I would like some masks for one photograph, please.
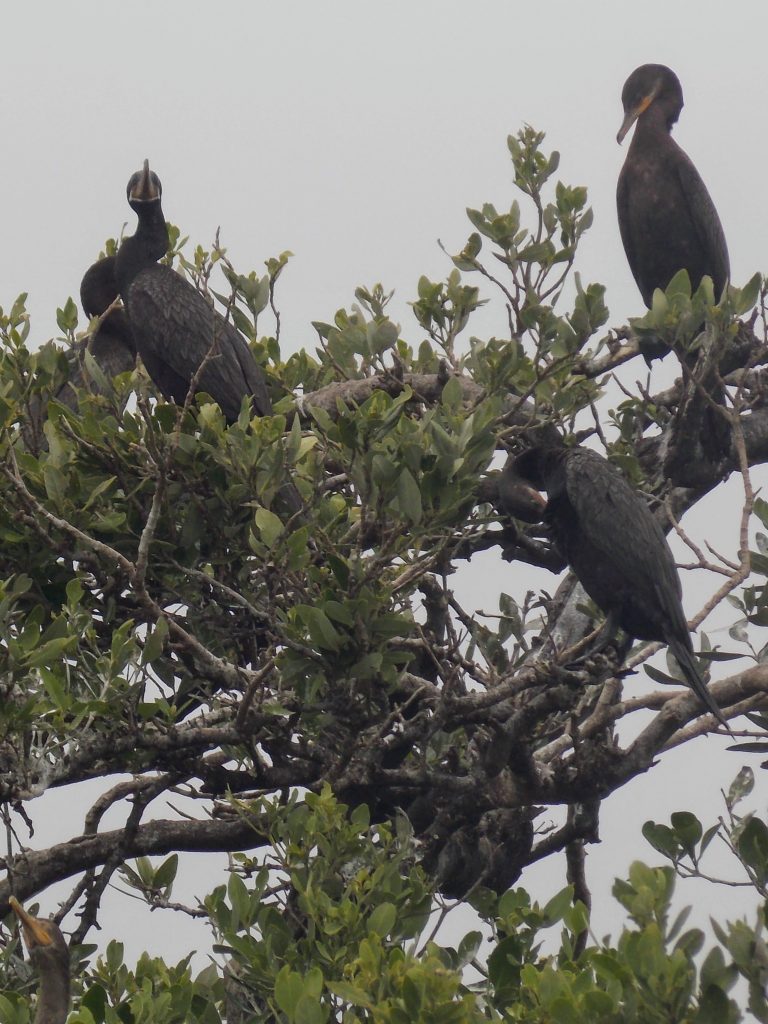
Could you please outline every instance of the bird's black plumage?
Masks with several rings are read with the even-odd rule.
[[[609,617],[609,624],[620,626],[636,639],[666,642],[677,660],[688,683],[704,705],[724,724],[728,724],[707,688],[694,659],[692,642],[681,602],[682,591],[674,559],[659,524],[644,501],[605,458],[587,449],[534,447],[515,460],[515,474],[548,493],[545,517],[556,543],[589,596]]]
[[[650,308],[655,288],[665,289],[674,275],[682,269],[687,270],[693,290],[698,287],[703,276],[710,275],[719,297],[729,277],[729,256],[721,223],[709,193],[692,161],[673,139],[670,132],[683,106],[682,88],[676,74],[663,65],[647,64],[634,70],[624,85],[622,99],[625,115],[617,140],[621,142],[635,121],[635,131],[618,181],[617,202],[620,231],[628,262],[646,305]]]
[[[116,278],[136,346],[149,374],[164,396],[182,405],[194,380],[195,391],[207,393],[217,402],[230,424],[238,418],[243,397],[250,396],[255,414],[266,415],[273,409],[262,370],[255,361],[245,340],[235,328],[214,310],[193,286],[170,268],[156,262],[166,253],[168,245],[167,227],[161,207],[162,184],[145,161],[143,170],[132,175],[127,188],[128,202],[139,218],[136,233],[123,241],[116,257]]]
[[[132,369],[135,364],[136,349],[124,309],[114,309],[104,318],[90,341],[90,351],[106,375],[110,377]],[[117,257],[109,256],[97,261],[86,272],[81,282],[80,291],[81,304],[87,317],[103,316],[118,296],[115,266]]]
[[[88,268],[81,281],[80,288],[81,306],[88,317],[101,316],[117,298],[119,293],[116,278],[116,257],[112,255],[99,259]]]

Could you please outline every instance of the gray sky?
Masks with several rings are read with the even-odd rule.
[[[314,346],[313,319],[330,320],[338,307],[352,303],[355,286],[379,281],[397,293],[391,312],[413,345],[422,339],[408,308],[421,273],[440,280],[452,269],[436,239],[456,253],[471,230],[463,210],[490,200],[501,209],[515,198],[505,138],[526,122],[547,133],[547,145],[561,152],[560,178],[588,186],[596,223],[582,246],[577,268],[585,279],[604,282],[613,325],[643,311],[624,257],[615,218],[615,181],[626,151],[614,142],[621,119],[620,88],[633,67],[649,61],[669,64],[681,78],[687,103],[674,135],[696,163],[717,205],[729,244],[733,279],[739,285],[763,268],[765,142],[762,126],[768,8],[761,0],[729,4],[657,2],[547,2],[421,0],[298,2],[87,2],[47,2],[4,9],[0,122],[5,149],[0,258],[0,304],[7,308],[20,291],[29,291],[35,342],[56,334],[55,307],[78,293],[80,279],[107,237],[136,222],[125,200],[125,182],[146,156],[163,181],[165,214],[197,243],[209,246],[218,225],[237,269],[263,271],[263,260],[288,248],[296,254],[278,289],[285,351]],[[598,935],[616,925],[604,902],[612,880],[636,856],[658,860],[639,835],[645,818],[688,807],[713,820],[721,811],[719,788],[728,784],[740,763],[733,754],[716,757],[723,743],[709,738],[669,758],[660,768],[620,791],[604,808],[603,844],[589,853]],[[148,938],[135,932],[127,948],[177,956],[206,939],[170,915],[154,914]],[[70,835],[70,809],[40,815],[34,845]],[[563,864],[553,861],[522,878],[544,897]],[[519,568],[499,567],[499,587],[522,595],[530,581]],[[713,534],[713,503],[685,520],[698,539]],[[111,899],[102,937],[120,934],[118,918],[136,907]],[[707,912],[734,915],[734,902],[709,889]],[[504,310],[498,303],[482,314],[487,332],[503,330]],[[488,564],[475,566],[479,604],[488,609]],[[216,882],[208,864],[189,884],[199,895]],[[727,555],[735,552],[736,523],[716,534]],[[702,601],[689,584],[685,597],[690,615]],[[633,365],[630,381],[644,373]],[[661,793],[668,812],[657,810]]]

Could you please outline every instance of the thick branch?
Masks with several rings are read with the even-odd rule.
[[[266,822],[262,825],[258,819],[245,819],[239,815],[230,820],[184,821],[158,820],[139,826],[131,837],[127,838],[123,829],[92,835],[83,835],[41,851],[24,851],[7,864],[10,879],[0,883],[0,916],[8,912],[8,897],[12,893],[23,902],[54,883],[106,863],[116,846],[123,845],[125,859],[142,856],[163,855],[176,851],[197,852],[226,852],[255,849],[269,842]]]

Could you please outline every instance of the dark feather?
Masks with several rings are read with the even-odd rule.
[[[151,377],[166,398],[183,405],[194,381],[195,392],[206,392],[217,402],[230,423],[238,418],[243,398],[250,396],[254,413],[265,416],[273,410],[262,370],[255,361],[246,341],[234,327],[218,314],[193,285],[171,269],[157,262],[168,250],[168,233],[161,205],[162,185],[145,160],[143,169],[132,176],[127,187],[128,201],[138,218],[137,231],[120,245],[115,264],[115,276],[138,351]]]
[[[218,404],[228,422],[233,423],[239,416],[244,398],[249,398],[253,414],[263,416],[272,413],[271,400],[262,369],[256,362],[243,336],[208,303],[192,284],[168,267],[157,262],[168,250],[168,232],[161,205],[162,185],[146,160],[143,169],[132,176],[127,185],[128,202],[138,217],[137,231],[120,245],[115,264],[115,275],[137,350],[150,376],[165,397],[181,405],[186,401],[191,389],[194,393],[205,392]],[[286,483],[278,490],[278,503],[293,516],[303,508],[301,498],[293,483]]]
[[[646,305],[650,308],[655,288],[665,289],[674,275],[681,269],[687,270],[694,290],[698,287],[703,276],[708,274],[713,280],[717,296],[722,292],[730,273],[728,252],[724,234],[715,206],[694,164],[669,134],[683,106],[681,85],[672,71],[661,65],[644,65],[633,72],[625,85],[622,96],[625,112],[625,120],[620,137],[636,119],[635,131],[617,185],[617,206],[620,231],[629,265]]]
[[[127,287],[123,298],[138,350],[151,376],[164,395],[179,404],[184,404],[192,380],[205,360],[204,366],[197,379],[196,390],[210,395],[220,406],[225,417],[232,423],[239,416],[243,396],[251,396],[254,414],[266,415],[272,412],[271,401],[261,369],[256,364],[245,340],[236,329],[214,310],[197,290],[169,267],[154,264],[139,272]]]
[[[705,685],[693,656],[693,647],[681,601],[681,585],[671,550],[660,526],[643,499],[608,461],[589,449],[577,448],[531,448],[515,461],[516,474],[547,491],[548,501],[545,516],[555,541],[589,596],[629,634],[637,639],[659,641],[669,645],[690,687],[723,725],[728,724]]]

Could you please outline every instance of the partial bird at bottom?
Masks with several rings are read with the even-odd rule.
[[[12,895],[8,901],[20,922],[31,960],[38,972],[39,980],[37,1007],[34,1024],[64,1024],[68,1013],[70,998],[70,958],[67,943],[57,924],[51,920],[37,918],[27,912]]]

